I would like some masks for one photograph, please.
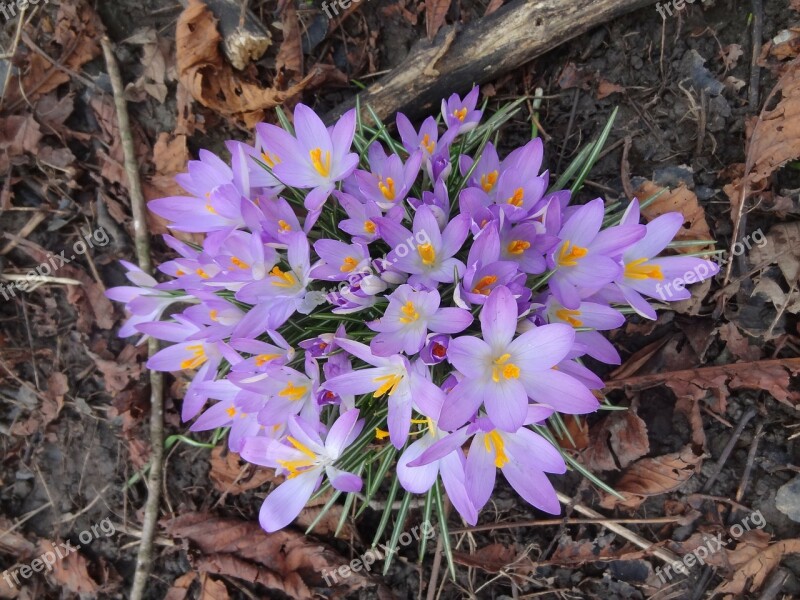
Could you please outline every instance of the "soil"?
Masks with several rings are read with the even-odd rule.
[[[73,75],[58,90],[75,104],[64,126],[85,135],[62,144],[73,153],[77,167],[51,168],[44,156],[13,159],[0,190],[0,274],[42,263],[42,253],[71,253],[83,233],[106,225],[111,240],[80,255],[57,275],[80,280],[81,286],[46,285],[0,302],[0,532],[13,528],[13,534],[0,535],[0,571],[26,564],[24,545],[68,540],[82,548],[65,575],[32,575],[18,591],[0,581],[0,598],[122,598],[131,586],[147,489],[139,475],[148,461],[148,394],[144,349],[116,336],[122,313],[100,298],[103,289],[125,282],[119,260],[134,260],[125,188],[100,173],[113,145],[91,105],[110,86],[101,55],[79,67],[88,87]],[[579,196],[579,201],[601,196],[612,203],[646,180],[675,187],[682,182],[696,195],[720,249],[731,247],[733,231],[731,204],[722,187],[731,181],[730,167],[745,162],[746,128],[777,81],[774,70],[761,66],[756,105],[751,103],[751,3],[714,0],[694,3],[663,19],[653,5],[603,25],[483,87],[490,109],[542,87],[538,121],[546,143],[546,167],[557,177],[584,144],[598,135],[616,107],[619,111],[605,152]],[[664,564],[600,524],[521,526],[453,535],[457,581],[447,579],[446,564],[435,564],[433,544],[419,565],[415,543],[402,550],[386,575],[371,574],[395,598],[423,598],[435,570],[439,598],[705,598],[744,565],[746,544],[763,551],[757,540],[734,541],[711,569],[700,565],[664,584],[655,571]],[[677,523],[633,523],[625,526],[662,547],[684,555],[697,533],[723,533],[750,511],[761,511],[772,541],[800,538],[800,525],[775,507],[778,490],[800,472],[800,449],[792,436],[800,423],[795,407],[776,398],[774,389],[743,386],[699,401],[701,467],[673,490],[650,497],[634,510],[601,507],[604,494],[575,472],[554,482],[561,492],[611,518],[676,516]],[[753,276],[736,268],[740,287],[723,302],[709,293],[706,303],[661,312],[655,324],[635,318],[611,337],[624,358],[643,357],[637,375],[797,355],[797,317],[749,295]],[[183,514],[204,513],[254,522],[267,487],[227,495],[210,479],[211,450],[176,442],[165,455],[161,528],[147,598],[216,597],[198,580],[186,584],[188,596],[176,595],[177,580],[200,565],[198,541],[171,536],[165,524]],[[415,41],[425,35],[425,20],[415,5],[368,0],[329,37],[324,16],[313,4],[299,4],[305,64],[329,59],[351,81],[367,85],[400,62]],[[142,47],[123,41],[142,28],[154,28],[174,68],[175,23],[181,7],[164,0],[122,0],[95,7],[116,44],[125,81],[134,81],[143,73]],[[698,443],[697,432],[674,390],[663,386],[608,394],[614,405],[634,406],[645,425],[650,457],[661,457]],[[160,133],[175,131],[178,111],[175,80],[167,78],[164,102],[145,94],[129,104],[138,139],[151,153]],[[789,200],[781,212],[762,207],[747,215],[746,231],[767,230],[799,213],[800,172],[787,167],[774,176],[772,189]],[[250,135],[214,113],[195,105],[200,128],[187,139],[191,156],[204,147],[224,154],[224,141]],[[481,524],[527,522],[549,517],[533,510],[503,483],[482,515]],[[311,534],[349,559],[364,554],[381,513],[368,509],[345,540],[329,533]],[[800,21],[788,0],[770,0],[763,5],[763,42]],[[329,83],[302,98],[323,113],[355,94],[357,85]],[[226,576],[222,578],[230,598],[292,598],[259,584]],[[779,567],[786,578],[771,598],[800,597],[800,559],[788,554]],[[169,377],[165,415],[167,436],[187,434],[180,422],[180,383]],[[530,114],[526,109],[503,130],[501,151],[519,144],[530,136]],[[478,19],[486,7],[470,1],[451,5],[447,21]],[[274,1],[249,4],[269,28],[281,20]],[[34,16],[41,36],[50,36],[57,8],[53,2]],[[114,535],[96,534],[88,544],[80,536],[107,517],[116,525]],[[45,218],[10,252],[1,251],[40,212]],[[350,598],[372,598],[384,594],[374,584],[351,592]],[[0,117],[32,111],[23,101],[13,109],[5,102]],[[332,597],[333,591],[311,576],[316,597]],[[253,68],[259,77],[274,67],[274,55]],[[19,69],[33,52],[23,45],[13,63]],[[735,427],[751,406],[757,412],[740,433]],[[154,260],[166,260],[167,248],[154,239]],[[15,24],[7,23],[0,41],[9,48]],[[56,148],[64,137],[57,128],[44,139]],[[734,347],[725,327],[730,325],[745,342]],[[600,474],[613,487],[624,470]],[[583,426],[594,427],[608,414],[590,416]],[[648,345],[663,340],[663,351],[647,354]],[[592,364],[606,380],[620,377]],[[741,46],[742,56],[730,59],[733,44]],[[775,320],[774,336],[759,335]],[[198,433],[190,438],[206,443],[210,436]],[[742,596],[759,598],[764,587]],[[568,507],[565,517],[582,517]],[[142,162],[147,177],[153,166]]]

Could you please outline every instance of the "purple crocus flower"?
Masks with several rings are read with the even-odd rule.
[[[358,239],[362,239],[368,244],[379,238],[376,224],[372,219],[383,216],[383,210],[374,202],[370,201],[364,202],[345,192],[334,191],[334,195],[344,209],[349,218],[339,222],[339,228]],[[400,204],[388,211],[386,217],[399,222],[404,214],[404,208]]]
[[[289,186],[300,188],[312,188],[305,200],[305,207],[310,211],[319,211],[333,190],[335,183],[349,176],[358,165],[358,155],[350,152],[352,142],[355,132],[356,117],[353,109],[343,115],[331,130],[327,129],[321,120],[312,109],[302,104],[297,104],[294,113],[295,137],[279,134],[272,128],[264,127],[260,131],[266,144],[272,145],[280,155],[280,161],[273,166],[273,173],[280,181]]]
[[[381,236],[393,249],[386,257],[393,270],[412,274],[408,282],[413,285],[421,285],[433,288],[438,283],[452,283],[456,274],[460,277],[463,272],[464,264],[453,256],[459,251],[469,232],[469,221],[466,216],[460,215],[456,217],[441,231],[431,208],[427,206],[421,206],[415,214],[413,224],[413,233],[402,226],[386,218],[376,218]]]
[[[337,240],[323,239],[314,243],[314,250],[323,262],[315,266],[310,273],[310,278],[332,281],[346,281],[353,273],[370,272],[370,254],[365,242],[357,240],[351,245]]]
[[[501,286],[510,286],[516,277],[524,282],[525,276],[517,277],[520,273],[517,262],[510,260],[499,260],[501,254],[500,239],[497,229],[496,222],[491,222],[476,236],[468,256],[467,267],[462,282],[459,296],[471,304],[483,304],[492,291]]]
[[[359,410],[352,410],[344,413],[334,422],[323,441],[312,425],[294,416],[288,423],[288,434],[283,442],[277,442],[264,437],[252,437],[245,440],[241,453],[243,458],[252,463],[276,469],[287,474],[287,479],[267,496],[261,508],[259,518],[261,526],[268,532],[278,531],[293,521],[299,514],[322,481],[323,474],[327,476],[334,488],[346,492],[356,492],[361,489],[362,481],[357,475],[340,470],[333,465],[359,435],[364,425],[363,420],[358,420]]]
[[[447,351],[451,338],[449,335],[438,334],[430,336],[424,348],[420,352],[420,359],[424,364],[429,365],[441,364],[447,357]]]
[[[336,338],[337,344],[347,352],[374,367],[343,374],[326,381],[322,387],[340,394],[352,394],[356,395],[371,393],[377,398],[388,395],[388,427],[392,444],[398,449],[404,446],[408,437],[411,420],[412,408],[427,416],[437,416],[441,406],[443,391],[412,366],[407,359],[399,355],[384,357],[374,355],[368,346],[354,341]]]
[[[550,288],[556,297],[566,308],[574,309],[579,306],[581,297],[587,297],[612,281],[619,275],[622,269],[615,258],[628,246],[642,238],[647,230],[641,225],[621,225],[600,231],[604,216],[604,206],[602,198],[597,198],[576,210],[563,226],[558,235],[560,241],[549,260],[555,271],[548,281]]]
[[[368,201],[375,202],[382,210],[387,210],[403,202],[412,186],[419,172],[423,156],[421,151],[413,152],[405,163],[395,154],[387,155],[380,143],[376,142],[368,148],[368,159],[370,166],[370,171],[356,170],[354,176],[363,197]]]
[[[506,431],[516,431],[523,424],[527,414],[529,397],[537,402],[551,404],[564,413],[589,413],[597,408],[598,402],[587,388],[570,377],[553,369],[572,350],[575,334],[571,327],[561,324],[546,325],[527,331],[514,340],[517,323],[517,304],[508,288],[501,286],[492,291],[480,314],[482,338],[467,336],[452,339],[448,349],[448,359],[464,377],[446,397],[439,422],[444,429],[451,430],[458,428],[474,415],[482,404],[496,426]]]
[[[400,285],[388,298],[390,303],[381,319],[367,323],[369,328],[380,333],[372,340],[370,347],[375,355],[384,357],[403,352],[410,356],[417,353],[423,348],[428,331],[451,334],[461,332],[473,322],[473,316],[469,311],[455,307],[440,308],[441,299],[438,291],[419,291],[408,285]]]
[[[465,133],[475,128],[479,123],[483,113],[481,110],[476,110],[479,93],[479,89],[476,85],[462,100],[458,94],[452,94],[446,101],[442,99],[441,111],[445,122],[449,130],[453,130],[457,133]]]

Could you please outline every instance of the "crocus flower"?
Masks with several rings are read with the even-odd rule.
[[[389,356],[403,351],[409,356],[417,353],[423,348],[428,331],[452,334],[461,332],[473,322],[472,314],[464,309],[452,307],[440,308],[440,296],[438,291],[419,291],[408,285],[401,285],[389,297],[389,304],[382,318],[367,324],[369,328],[380,333],[373,339],[370,345],[372,352],[379,356]]]
[[[421,151],[413,152],[405,163],[395,154],[387,155],[380,143],[376,142],[368,148],[368,159],[371,171],[355,170],[354,177],[364,198],[375,203],[384,210],[388,210],[404,201],[419,172],[423,156]]]
[[[352,394],[356,395],[372,393],[375,398],[380,398],[388,395],[388,427],[392,444],[398,449],[403,447],[408,437],[411,421],[412,407],[426,416],[436,416],[441,408],[442,390],[412,367],[405,357],[398,355],[383,357],[374,355],[368,346],[351,340],[337,338],[336,343],[347,352],[373,366],[341,375],[328,380],[323,384],[323,388],[331,390],[339,394]]]
[[[462,100],[457,94],[452,94],[446,101],[442,100],[441,112],[448,129],[456,131],[458,133],[465,133],[475,128],[478,124],[483,114],[481,110],[476,110],[477,101],[479,93],[479,89],[476,85]]]
[[[446,397],[438,424],[445,429],[452,430],[464,424],[483,404],[489,417],[496,426],[506,431],[516,431],[523,424],[527,414],[529,397],[537,402],[554,405],[561,412],[591,412],[597,408],[598,402],[587,388],[570,377],[552,369],[569,353],[574,341],[574,330],[567,325],[559,324],[545,325],[528,331],[514,339],[517,322],[517,304],[508,288],[501,286],[492,291],[480,314],[482,337],[462,336],[451,341],[448,350],[448,359],[464,377]]]
[[[352,274],[370,270],[370,255],[366,244],[361,241],[356,241],[351,245],[337,240],[323,239],[314,243],[314,250],[323,262],[315,266],[310,273],[310,277],[317,279],[325,279],[331,281],[344,281]]]
[[[262,128],[261,132],[266,144],[273,144],[280,156],[280,161],[273,166],[273,173],[284,184],[299,188],[312,188],[305,200],[305,207],[310,211],[318,211],[334,189],[335,183],[349,176],[358,165],[358,155],[350,152],[355,130],[356,119],[354,109],[345,113],[330,132],[312,109],[302,104],[295,106],[294,119],[296,138],[277,134],[277,128]]]
[[[296,417],[291,418],[288,422],[288,434],[283,442],[277,442],[264,437],[250,437],[245,440],[241,453],[244,459],[255,464],[275,468],[287,474],[287,479],[268,495],[261,507],[259,519],[262,527],[268,532],[280,530],[296,518],[321,483],[323,474],[327,476],[334,488],[346,492],[356,492],[361,489],[362,481],[358,476],[338,469],[334,465],[344,452],[357,438],[363,427],[363,421],[358,420],[359,410],[352,410],[344,413],[334,422],[323,441],[313,426]]]

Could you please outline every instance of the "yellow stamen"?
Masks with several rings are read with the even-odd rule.
[[[213,321],[217,322],[218,321],[218,317],[219,311],[216,309],[212,309],[209,313],[209,318]]]
[[[626,264],[624,272],[624,276],[627,278],[639,280],[650,279],[663,280],[664,278],[660,266],[656,265],[647,265],[648,258],[641,258]]]
[[[378,389],[374,392],[373,397],[381,397],[388,392],[389,396],[392,396],[396,389],[403,379],[402,375],[398,374],[392,374],[383,376],[374,379],[375,382],[382,382]]]
[[[280,357],[280,354],[260,354],[255,357],[255,366],[260,367],[268,362]]]
[[[209,213],[214,214],[216,215],[217,213],[213,206],[209,203],[208,202],[205,206],[206,209]]]
[[[296,282],[294,275],[290,272],[285,272],[281,271],[279,267],[275,266],[269,274],[279,279],[277,281],[273,281],[272,284],[277,287],[288,288],[293,286]]]
[[[276,164],[282,162],[278,155],[272,154],[266,152],[262,152],[261,156],[264,161],[270,168],[274,168]]]
[[[323,162],[321,148],[316,148],[309,151],[310,158],[315,169],[322,177],[328,177],[330,173],[331,161],[331,155],[330,151],[325,151],[325,157]]]
[[[568,323],[574,327],[581,327],[583,324],[583,322],[575,317],[579,316],[581,314],[580,310],[572,310],[564,308],[555,311],[556,317]]]
[[[313,460],[317,460],[317,455],[310,449],[295,438],[291,436],[287,436],[287,441],[298,450]]]
[[[412,301],[407,301],[405,305],[400,309],[404,316],[399,318],[400,322],[406,324],[414,322],[419,319],[419,315]]]
[[[364,231],[370,234],[374,234],[376,230],[376,225],[370,220],[366,220],[364,223]]]
[[[208,279],[209,277],[207,273],[202,269],[198,269],[195,271],[197,275],[198,275],[203,279]]]
[[[388,431],[383,430],[379,428],[376,428],[375,432],[375,436],[377,440],[382,440],[386,438],[390,435]]]
[[[435,250],[432,245],[428,243],[417,246],[417,250],[423,264],[427,266],[433,265],[436,259],[436,255]]]
[[[507,250],[509,254],[520,255],[531,246],[530,242],[522,240],[515,240],[508,244]]]
[[[495,467],[501,468],[510,461],[504,451],[504,443],[500,433],[494,430],[484,436],[485,450],[489,453],[495,453]]]
[[[433,154],[435,147],[435,142],[431,140],[429,134],[425,134],[422,139],[421,146],[425,148],[429,154]]]
[[[236,258],[235,256],[230,259],[232,264],[241,269],[248,269],[250,265],[246,263],[237,257]]]
[[[353,271],[356,267],[358,263],[355,258],[349,256],[344,259],[342,266],[340,267],[340,271],[346,273]]]
[[[233,407],[229,407],[226,411],[229,417],[233,418],[236,414],[236,409]]]
[[[203,344],[196,344],[185,347],[191,353],[191,357],[181,362],[180,365],[181,369],[195,369],[197,368],[206,362],[207,358]]]
[[[557,261],[558,265],[563,267],[566,266],[577,266],[577,259],[584,257],[588,252],[587,248],[571,245],[570,241],[566,240],[559,253]]]
[[[391,201],[395,199],[396,192],[395,185],[393,178],[387,177],[385,185],[383,181],[379,181],[378,186],[382,194],[386,199]]]
[[[520,370],[518,366],[507,361],[512,357],[509,353],[505,353],[495,360],[493,362],[494,365],[492,369],[492,380],[496,383],[500,383],[501,376],[506,379],[515,379],[519,378]]]
[[[287,232],[292,230],[291,225],[286,222],[286,221],[282,219],[278,221],[279,229],[280,227],[281,231]]]
[[[489,289],[497,280],[497,276],[493,275],[488,275],[479,280],[473,288],[472,292],[488,296],[491,290]]]
[[[457,118],[460,122],[463,122],[468,112],[467,108],[463,108],[456,110],[453,112],[453,116]]]
[[[489,173],[482,175],[480,179],[480,183],[483,190],[487,193],[491,192],[498,179],[498,170],[494,170]]]
[[[518,207],[522,206],[524,195],[524,191],[521,187],[516,189],[513,195],[509,199],[508,197],[507,203],[512,205]]]
[[[176,272],[176,276],[180,277],[186,274],[182,269],[178,269]]]
[[[284,389],[280,391],[278,395],[282,397],[286,397],[293,401],[298,401],[305,395],[307,390],[307,386],[295,386],[293,382],[288,382]]]

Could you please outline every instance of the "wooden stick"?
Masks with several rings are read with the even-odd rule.
[[[151,452],[147,499],[145,504],[141,543],[139,549],[130,600],[141,600],[147,587],[147,583],[152,567],[152,553],[155,530],[158,521],[164,448],[163,429],[163,399],[164,385],[162,373],[150,370],[151,397],[150,434]],[[145,203],[140,180],[121,74],[108,36],[104,36],[101,41],[109,76],[111,80],[124,157],[124,163],[128,179],[137,259],[141,268],[149,274],[152,270],[150,255],[149,233],[146,223]],[[150,337],[148,344],[148,355],[152,357],[158,350],[158,342]]]
[[[640,7],[651,4],[651,0],[525,0],[507,5],[465,27],[442,56],[438,56],[445,40],[451,35],[452,27],[443,28],[432,43],[426,39],[417,42],[406,59],[385,77],[359,94],[362,107],[370,106],[382,120],[400,111],[410,116],[436,113],[438,101],[454,92],[464,92],[473,85],[493,80],[553,48],[599,25]],[[339,106],[325,117],[330,123],[355,105],[354,100]],[[440,76],[434,77],[426,74],[433,63]]]

